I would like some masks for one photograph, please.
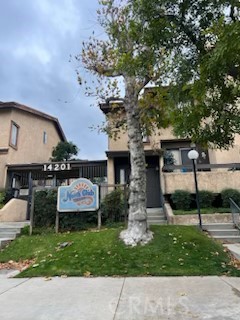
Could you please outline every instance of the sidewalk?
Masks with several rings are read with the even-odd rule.
[[[0,316],[1,320],[76,320],[155,320],[159,319],[178,320],[210,319],[221,320],[237,320],[240,316],[240,278],[218,277],[160,277],[126,278],[64,278],[56,277],[47,281],[43,278],[20,279],[6,278],[6,276],[0,276]]]

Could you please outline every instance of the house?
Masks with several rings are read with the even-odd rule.
[[[147,207],[153,208],[162,206],[164,197],[167,197],[178,189],[187,190],[194,193],[195,189],[192,171],[192,160],[188,159],[188,153],[193,146],[190,140],[177,138],[173,135],[171,126],[167,128],[159,130],[149,137],[143,137],[143,141],[146,158],[147,182]],[[199,190],[208,190],[218,194],[225,188],[231,188],[240,189],[240,135],[236,135],[234,146],[228,150],[218,150],[214,149],[204,150],[199,146],[195,146],[199,153],[199,157],[197,161],[198,179]],[[126,131],[120,130],[116,139],[109,137],[108,142],[107,158],[108,180],[108,184],[121,183],[128,183],[130,174],[130,165],[128,143],[128,139]],[[116,102],[99,105],[101,109],[106,116],[107,120],[111,122],[112,112],[114,107],[116,111]],[[121,111],[124,117],[124,110],[122,104],[118,103],[117,108]],[[121,113],[118,111],[118,118]]]
[[[26,164],[43,162],[47,162],[51,156],[53,147],[54,147],[61,141],[66,141],[66,138],[58,119],[42,112],[24,105],[14,102],[0,102],[0,189],[5,189],[7,182],[7,167],[16,164]],[[18,182],[13,176],[13,184]]]

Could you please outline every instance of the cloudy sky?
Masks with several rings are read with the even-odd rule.
[[[104,121],[104,117],[99,109],[90,105],[95,102],[93,98],[85,97],[83,91],[78,84],[75,70],[77,65],[75,61],[69,62],[70,55],[80,53],[82,41],[86,40],[93,30],[98,30],[96,11],[98,4],[98,0],[0,0],[1,9],[0,30],[0,101],[15,101],[40,110],[58,118],[69,141],[73,141],[80,149],[79,157],[83,159],[104,159],[107,148],[107,138],[104,134],[100,134],[96,131],[92,131],[89,127],[100,124]]]

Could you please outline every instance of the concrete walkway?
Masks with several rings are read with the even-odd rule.
[[[7,320],[82,320],[155,320],[159,319],[178,320],[210,319],[221,320],[236,320],[240,318],[240,278],[216,277],[165,277],[131,278],[64,278],[56,277],[47,281],[43,278],[21,279],[6,278],[6,275],[0,275],[0,320]]]
[[[224,244],[224,246],[228,248],[234,256],[236,259],[240,260],[240,243],[234,243],[230,244]]]

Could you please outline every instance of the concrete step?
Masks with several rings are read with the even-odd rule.
[[[8,226],[2,227],[0,225],[0,237],[2,232],[3,233],[10,232],[19,234],[21,232],[21,228],[7,227]]]
[[[209,224],[203,224],[203,229],[206,230],[210,231],[211,230],[219,230],[234,229],[234,224],[232,223],[213,223]]]
[[[163,208],[159,207],[161,208],[147,208],[147,214],[158,214],[163,213]]]
[[[24,221],[22,222],[0,222],[0,228],[5,227],[20,228],[22,228],[31,224],[30,223],[29,221]]]
[[[235,229],[223,229],[221,230],[211,230],[207,231],[209,232],[211,236],[240,236],[240,234],[239,230]]]
[[[13,232],[3,232],[1,233],[0,234],[0,239],[2,239],[7,238],[12,240],[15,239],[17,234]]]
[[[15,239],[18,234],[20,234],[22,228],[30,224],[29,221],[26,221],[22,222],[0,222],[0,249],[1,249],[5,246],[11,241]]]
[[[167,220],[150,220],[152,221],[148,221],[148,225],[166,225],[167,224]]]
[[[151,218],[158,217],[166,218],[167,217],[163,214],[158,214],[160,215],[156,214],[154,214],[148,215],[147,213],[147,218]]]
[[[222,241],[224,243],[240,243],[240,236],[214,236],[214,239]]]
[[[163,221],[168,220],[164,217],[147,217],[147,221],[151,222],[152,221]]]
[[[163,208],[147,208],[147,221],[148,225],[160,225],[167,224],[167,220],[163,210]]]

